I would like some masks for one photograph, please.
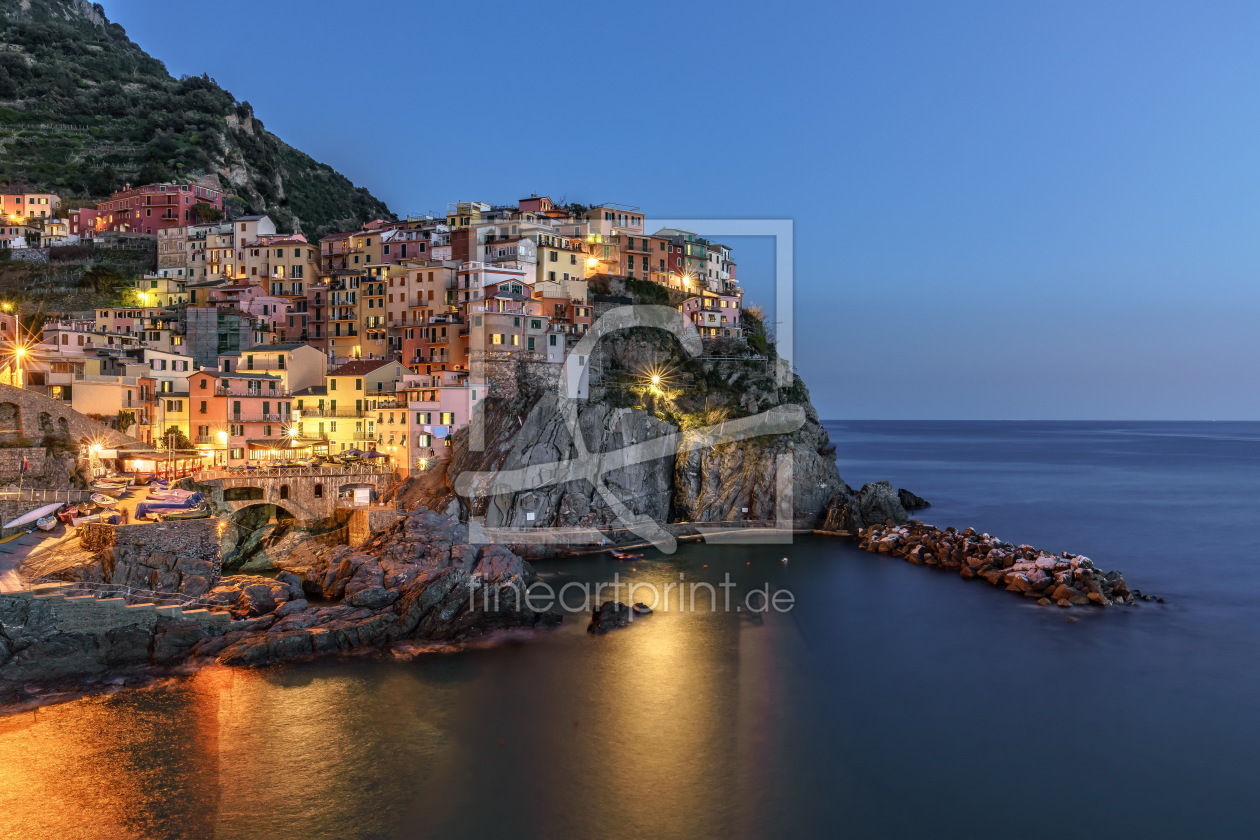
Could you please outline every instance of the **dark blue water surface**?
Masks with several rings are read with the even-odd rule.
[[[975,527],[1012,541],[1085,554],[1168,602],[1102,610],[1047,608],[956,575],[862,552],[843,540],[805,537],[788,546],[688,545],[675,553],[622,564],[604,557],[539,564],[554,584],[611,580],[614,573],[645,583],[733,578],[737,598],[762,585],[793,592],[797,607],[783,614],[668,609],[605,637],[588,637],[582,620],[525,641],[405,659],[362,659],[249,672],[213,669],[148,690],[91,698],[0,720],[0,836],[289,838],[466,837],[830,837],[867,838],[1260,837],[1255,764],[1260,751],[1260,555],[1260,423],[1077,423],[845,422],[828,424],[849,484],[887,478],[932,500],[925,521]]]

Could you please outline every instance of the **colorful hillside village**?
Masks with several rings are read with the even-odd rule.
[[[310,242],[302,234],[282,233],[266,214],[226,218],[222,192],[192,184],[167,183],[124,189],[97,206],[60,213],[57,195],[6,192],[0,248],[20,249],[95,242],[121,236],[151,240],[155,269],[137,281],[127,306],[54,314],[31,336],[19,328],[20,305],[0,311],[0,340],[7,341],[0,381],[38,391],[85,414],[117,419],[120,429],[191,468],[247,466],[277,459],[384,457],[403,475],[425,470],[450,454],[451,435],[465,424],[488,391],[478,358],[518,358],[561,365],[593,322],[597,306],[611,302],[608,282],[660,284],[704,338],[741,341],[742,297],[729,247],[673,227],[649,232],[640,209],[617,204],[559,206],[543,195],[506,205],[462,201],[449,206],[447,215],[380,221]]]

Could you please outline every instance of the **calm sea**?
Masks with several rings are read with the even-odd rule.
[[[1260,752],[1260,537],[1260,423],[845,423],[829,424],[849,484],[887,478],[932,500],[926,521],[976,527],[1009,540],[1086,554],[1168,602],[1096,611],[1047,608],[951,574],[865,553],[842,541],[812,537],[787,546],[686,546],[674,554],[625,563],[603,558],[540,564],[553,583],[611,580],[613,573],[648,583],[734,579],[739,594],[764,585],[793,592],[796,608],[759,617],[742,612],[662,610],[618,633],[590,638],[579,620],[538,638],[410,659],[363,659],[250,672],[214,669],[155,688],[78,701],[0,720],[0,838],[356,838],[823,837],[865,838],[1260,837],[1255,768]]]

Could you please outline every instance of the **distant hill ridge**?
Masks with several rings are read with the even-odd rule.
[[[268,212],[283,229],[294,228],[312,239],[337,230],[356,229],[371,218],[395,218],[384,203],[331,168],[298,151],[264,129],[248,102],[240,102],[206,75],[174,79],[163,65],[130,40],[121,26],[108,20],[101,6],[80,0],[0,0],[0,185],[14,184],[53,190],[70,199],[102,199],[128,181],[132,184],[191,179],[235,193],[234,212]]]

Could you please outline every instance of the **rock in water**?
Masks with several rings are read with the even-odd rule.
[[[898,498],[903,508],[907,511],[918,510],[930,507],[930,503],[921,497],[903,488],[897,490]]]
[[[587,629],[591,633],[603,633],[627,626],[631,620],[631,609],[623,603],[610,601],[605,601],[597,608],[593,608],[591,619]]]
[[[900,498],[901,491],[896,491],[887,480],[865,484],[860,491],[855,492],[846,485],[831,497],[821,530],[834,531],[843,531],[856,534],[867,526],[886,523],[903,524],[910,520]]]

